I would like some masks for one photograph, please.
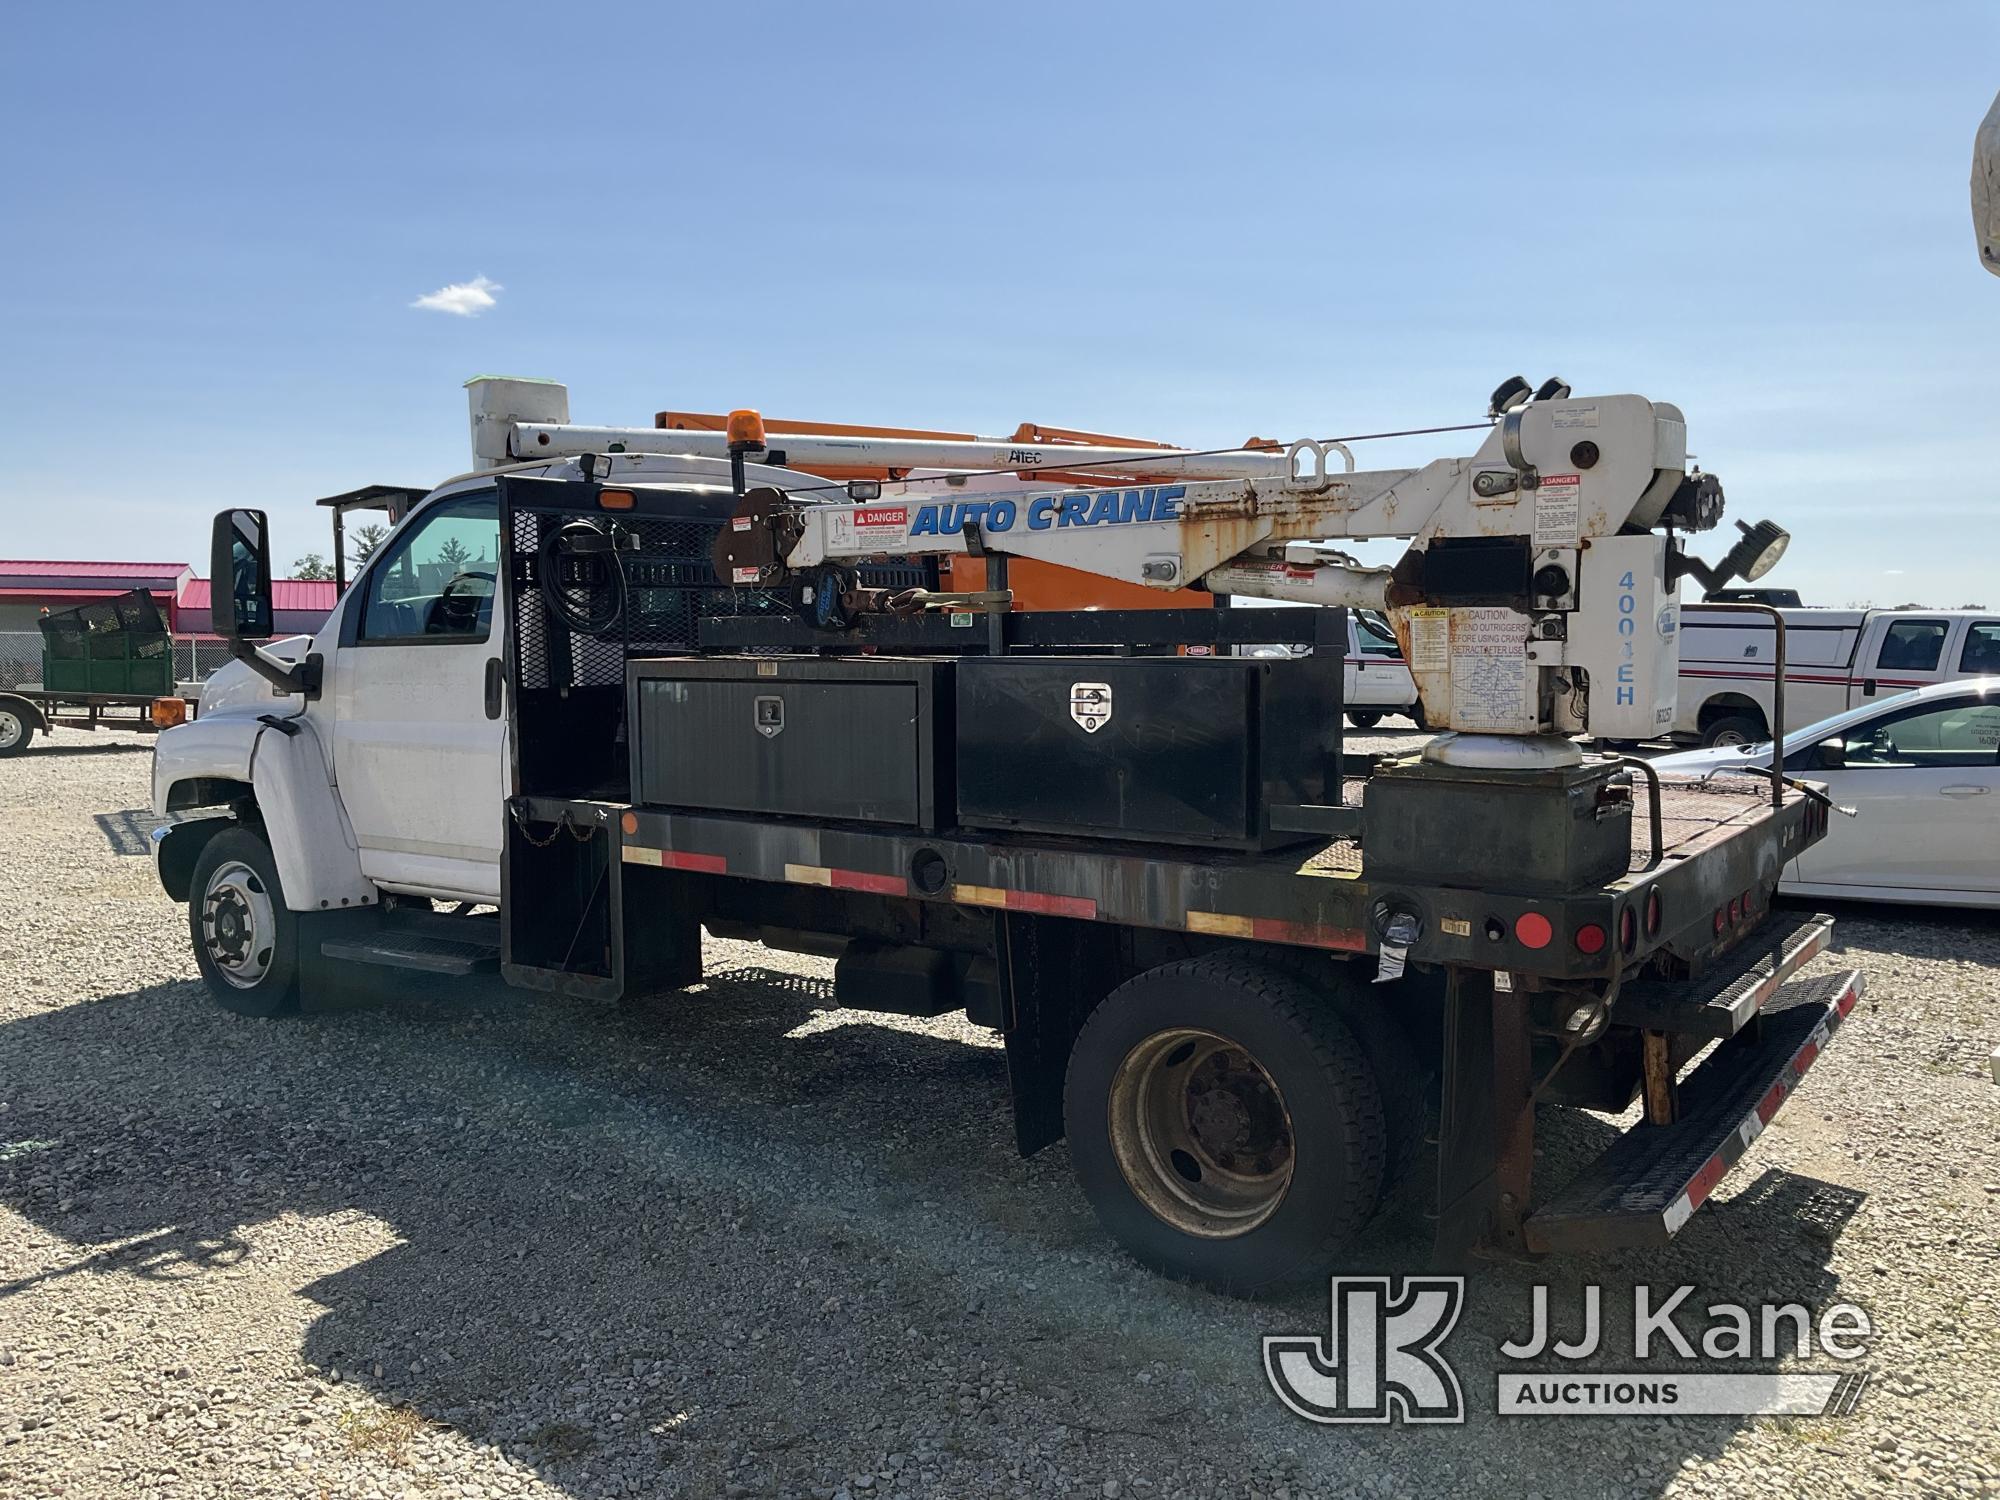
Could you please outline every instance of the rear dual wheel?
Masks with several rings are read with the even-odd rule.
[[[1066,1128],[1082,1188],[1106,1228],[1137,1258],[1154,1269],[1243,1296],[1278,1289],[1323,1273],[1378,1208],[1388,1167],[1389,1145],[1382,1095],[1365,1049],[1325,995],[1297,976],[1245,954],[1226,952],[1160,966],[1120,986],[1091,1014],[1070,1055],[1065,1100]]]

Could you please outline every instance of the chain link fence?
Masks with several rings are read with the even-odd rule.
[[[23,631],[0,631],[0,688],[14,687],[41,680],[43,638],[38,630]],[[230,659],[226,642],[214,636],[176,635],[171,639],[176,683],[201,681]]]

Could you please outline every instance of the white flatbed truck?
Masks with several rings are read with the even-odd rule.
[[[957,482],[833,485],[788,468],[750,413],[723,435],[570,426],[561,386],[481,381],[472,386],[475,469],[416,501],[314,638],[268,649],[270,537],[257,511],[217,516],[214,577],[238,580],[227,622],[241,660],[210,680],[197,721],[162,735],[156,752],[157,862],[214,995],[229,1009],[266,1017],[313,1005],[331,974],[369,963],[424,983],[494,969],[510,984],[612,1000],[699,984],[702,930],[832,955],[840,1005],[925,1016],[959,1008],[1004,1034],[1019,1149],[1067,1138],[1083,1187],[1108,1229],[1146,1265],[1240,1293],[1320,1275],[1417,1159],[1435,1115],[1440,1249],[1526,1254],[1662,1242],[1678,1231],[1809,1068],[1862,991],[1857,971],[1799,981],[1832,921],[1771,910],[1784,863],[1825,831],[1825,799],[1799,783],[1662,783],[1638,763],[1585,753],[1570,736],[1640,737],[1672,719],[1680,537],[1720,517],[1720,487],[1686,469],[1684,423],[1670,405],[1509,382],[1478,450],[1412,471],[1330,473],[1323,445],[1221,455],[1162,452],[1144,485],[979,491],[986,469],[1034,473],[1036,452],[787,435],[785,449],[959,470]],[[1377,760],[1344,749],[1341,663],[1350,607],[1380,610],[1404,647],[1438,738],[1424,754]],[[1007,558],[1033,555],[1140,584],[1298,598],[1314,609],[1019,612],[1006,608]],[[1532,1179],[1536,1102],[1619,1110],[1640,1097],[1646,1116],[1572,1184],[1537,1200]],[[1286,556],[1292,541],[1387,534],[1412,539],[1395,570]],[[926,588],[921,567],[942,552],[984,556],[987,587],[968,597]],[[1273,640],[1315,649],[1286,659],[1138,654]]]

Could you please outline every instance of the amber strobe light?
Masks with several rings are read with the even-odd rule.
[[[161,697],[152,701],[150,708],[151,721],[156,728],[165,729],[182,724],[187,721],[188,714],[186,701],[178,697]]]
[[[726,435],[728,444],[732,449],[741,448],[762,449],[766,447],[764,422],[760,412],[754,409],[737,409],[730,412],[726,419]]]

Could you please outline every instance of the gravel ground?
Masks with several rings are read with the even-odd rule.
[[[1478,1270],[1451,1352],[1472,1409],[1462,1428],[1316,1428],[1287,1415],[1262,1380],[1259,1335],[1325,1330],[1324,1294],[1258,1305],[1229,1302],[1142,1274],[1100,1234],[1057,1147],[1026,1163],[1012,1153],[998,1038],[957,1018],[915,1023],[831,1009],[828,964],[715,942],[706,986],[662,1002],[600,1008],[486,986],[431,991],[328,1017],[263,1023],[224,1016],[196,983],[181,912],[158,893],[143,849],[148,753],[139,739],[63,735],[0,772],[0,1163],[0,1493],[8,1496],[1261,1495],[1998,1493],[2000,1092],[1989,1079],[2000,921],[1919,912],[1843,914],[1837,961],[1867,968],[1871,992],[1776,1127],[1667,1251]],[[1573,1323],[1577,1285],[1693,1284],[1718,1297],[1861,1301],[1875,1316],[1874,1381],[1850,1419],[1522,1420],[1493,1415],[1497,1342],[1522,1330],[1538,1279]],[[1422,1205],[1404,1202],[1353,1253],[1353,1271],[1421,1268]],[[1550,1178],[1596,1151],[1613,1127],[1595,1116],[1549,1114],[1541,1127]]]

